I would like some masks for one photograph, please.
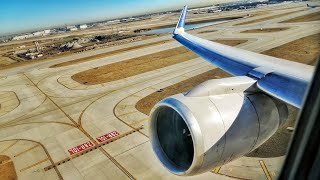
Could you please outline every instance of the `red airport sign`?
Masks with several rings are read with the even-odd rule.
[[[81,152],[90,148],[94,146],[94,144],[90,141],[87,142],[72,148],[68,150],[69,154],[71,155]],[[106,141],[110,139],[119,135],[120,135],[117,131],[113,131],[113,132],[108,133],[102,136],[96,138],[99,143],[105,142]]]
[[[121,135],[116,131],[112,131],[114,132],[111,132],[102,136],[96,138],[98,142],[100,142],[101,143],[106,141],[110,139],[119,135]]]
[[[83,151],[90,148],[91,147],[92,147],[95,145],[90,141],[87,142],[72,148],[68,150],[69,154],[72,155]]]

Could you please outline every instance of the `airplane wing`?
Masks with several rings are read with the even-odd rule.
[[[187,11],[187,6],[185,6],[182,12],[178,23],[173,33],[173,38],[192,51],[214,65],[235,76],[247,76],[257,80],[256,84],[259,89],[264,92],[287,103],[301,109],[303,103],[304,95],[307,89],[308,85],[312,78],[314,67],[307,65],[294,62],[264,55],[217,43],[199,38],[189,34],[184,31]]]

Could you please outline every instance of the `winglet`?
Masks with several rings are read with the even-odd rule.
[[[184,6],[184,7],[180,16],[179,20],[173,33],[175,35],[179,34],[184,32],[184,28],[186,19],[187,10],[187,6]]]

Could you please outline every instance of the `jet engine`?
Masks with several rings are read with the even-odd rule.
[[[207,81],[195,87],[189,92],[172,96],[161,101],[151,110],[150,131],[150,138],[153,150],[160,161],[169,171],[177,175],[193,175],[208,171],[218,166],[225,164],[250,152],[258,147],[271,137],[282,123],[287,119],[288,111],[286,104],[255,89],[255,79],[244,76],[212,80]]]

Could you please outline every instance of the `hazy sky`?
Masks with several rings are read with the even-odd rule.
[[[0,17],[0,35],[15,34],[13,33],[22,32],[51,27],[61,26],[67,24],[76,24],[84,22],[91,22],[119,17],[141,14],[164,10],[182,8],[182,6],[186,4],[191,5],[207,5],[220,2],[222,0],[1,0]]]

